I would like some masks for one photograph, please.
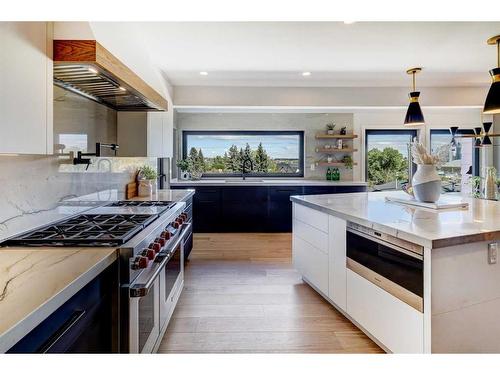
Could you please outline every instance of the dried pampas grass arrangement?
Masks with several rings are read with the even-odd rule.
[[[411,152],[412,158],[414,163],[424,165],[433,165],[437,167],[441,166],[448,161],[449,157],[450,148],[450,144],[439,146],[434,154],[428,153],[424,146],[414,138],[413,142],[411,144]]]

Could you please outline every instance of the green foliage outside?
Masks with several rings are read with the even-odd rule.
[[[408,181],[408,159],[402,155],[399,151],[393,148],[387,147],[382,150],[378,149],[373,149],[368,152],[367,157],[368,182],[372,185],[378,185],[383,184],[397,180],[401,182],[405,182]]]
[[[243,160],[250,159],[252,162],[253,168],[251,172],[256,173],[297,173],[299,160],[296,158],[284,159],[286,158],[271,158],[260,142],[256,150],[252,150],[248,142],[245,147],[238,149],[237,145],[233,145],[222,155],[217,155],[212,158],[205,157],[201,149],[197,149],[193,147],[189,150],[188,156],[186,160],[189,172],[216,173],[221,173],[225,174],[232,173],[241,173]],[[247,170],[251,165],[247,164]]]

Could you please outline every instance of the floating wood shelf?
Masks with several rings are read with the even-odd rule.
[[[316,164],[318,166],[336,167],[345,167],[345,163],[339,162],[332,162],[330,163],[322,161],[317,161]],[[355,166],[358,164],[355,162],[353,162],[352,165]]]
[[[342,134],[336,134],[330,135],[322,133],[316,134],[316,139],[354,139],[358,137],[358,135],[352,134],[340,135]]]
[[[317,148],[316,151],[316,153],[351,153],[359,151],[357,149],[349,148],[338,149],[332,148],[328,149],[324,148]]]

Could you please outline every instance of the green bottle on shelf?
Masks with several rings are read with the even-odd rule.
[[[332,181],[332,171],[329,166],[326,172],[326,180],[330,181],[331,179]]]
[[[332,173],[332,180],[335,181],[339,181],[340,177],[340,173],[338,168],[335,168]]]

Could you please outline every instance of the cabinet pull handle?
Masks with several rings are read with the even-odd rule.
[[[75,310],[64,324],[48,339],[46,343],[44,343],[39,351],[41,353],[46,353],[50,351],[65,335],[68,332],[82,319],[86,312],[85,310]]]

